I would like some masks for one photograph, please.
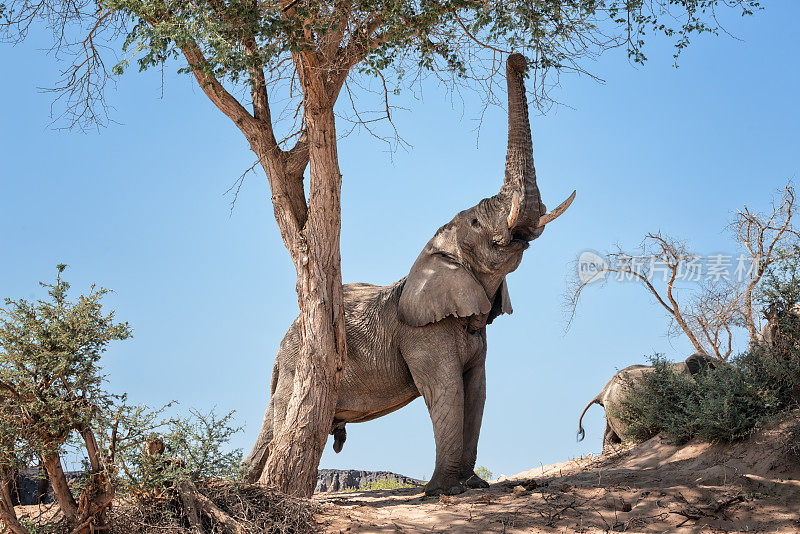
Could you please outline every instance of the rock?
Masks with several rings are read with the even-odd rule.
[[[343,491],[349,489],[360,489],[365,487],[372,483],[384,480],[396,481],[399,485],[414,485],[421,486],[425,484],[422,481],[390,472],[380,471],[343,470],[331,469],[318,469],[317,482],[315,492],[328,492]]]
[[[515,497],[519,497],[525,495],[527,492],[526,488],[521,485],[518,485],[513,487],[512,491]]]
[[[523,487],[529,491],[535,489],[539,487],[539,485],[535,479],[531,479],[522,483]]]

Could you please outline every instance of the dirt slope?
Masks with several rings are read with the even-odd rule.
[[[800,532],[800,411],[781,422],[769,425],[744,442],[729,446],[694,443],[681,447],[670,445],[658,437],[628,450],[537,468],[494,483],[489,490],[473,490],[455,497],[424,498],[420,490],[410,489],[328,494],[315,497],[322,505],[320,520],[326,532],[597,532],[616,531],[639,532]]]

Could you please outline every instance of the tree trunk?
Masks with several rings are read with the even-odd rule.
[[[17,485],[17,470],[14,468],[2,468],[0,471],[0,524],[5,527],[4,532],[9,532],[15,534],[28,534],[28,530],[22,526],[17,517],[14,508],[15,504],[13,494]]]
[[[340,207],[341,177],[338,166],[337,143],[333,108],[350,66],[332,65],[328,56],[306,49],[293,52],[293,59],[304,96],[303,104],[305,131],[293,149],[287,152],[281,150],[272,129],[266,82],[262,68],[257,67],[261,59],[255,57],[250,80],[254,111],[252,116],[244,108],[209,71],[208,62],[195,42],[187,38],[181,48],[200,86],[212,102],[235,123],[247,139],[265,171],[270,185],[275,216],[284,242],[293,260],[298,276],[297,287],[301,324],[301,352],[296,370],[293,393],[289,401],[283,426],[273,439],[270,456],[259,480],[290,494],[310,496],[314,488],[318,463],[332,423],[346,348],[339,242],[341,222]],[[302,177],[306,162],[310,162],[310,193],[306,205]],[[313,33],[307,28],[309,43],[314,43]],[[253,40],[245,46],[251,51]]]
[[[102,463],[102,453],[99,447],[94,434],[91,430],[85,429],[80,432],[84,440],[91,469],[87,486],[83,491],[79,505],[80,522],[86,523],[85,532],[107,529],[106,520],[106,511],[110,506],[115,493],[115,489],[108,479]]]
[[[54,493],[55,498],[62,512],[69,522],[74,522],[77,517],[78,507],[70,490],[64,473],[59,455],[55,452],[50,452],[42,457],[42,464],[46,471]]]
[[[340,255],[340,206],[341,176],[338,164],[336,130],[332,105],[309,106],[306,98],[306,130],[309,138],[310,184],[307,220],[295,247],[289,248],[298,274],[297,289],[301,321],[301,352],[296,370],[293,392],[289,402],[283,426],[274,438],[265,470],[260,480],[288,494],[310,496],[314,491],[318,464],[332,424],[337,397],[337,392],[346,350]]]

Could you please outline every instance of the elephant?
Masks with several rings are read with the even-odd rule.
[[[517,268],[530,242],[541,235],[545,226],[563,213],[573,201],[575,191],[553,211],[547,213],[537,186],[525,88],[523,78],[527,68],[525,57],[516,53],[509,56],[506,65],[508,93],[508,140],[504,182],[499,193],[456,215],[451,221],[439,228],[420,253],[406,277],[386,287],[362,283],[344,284],[344,299],[347,349],[331,430],[334,451],[340,451],[346,439],[345,424],[372,420],[395,411],[422,395],[432,420],[436,449],[435,469],[425,488],[426,495],[457,494],[468,488],[488,486],[474,471],[485,398],[486,327],[500,315],[513,313],[505,277]],[[266,482],[264,470],[272,439],[283,425],[300,352],[299,319],[293,323],[281,342],[272,373],[269,404],[255,446],[244,462],[246,480]]]
[[[612,445],[622,443],[627,429],[626,425],[613,414],[621,403],[626,393],[627,386],[631,383],[635,384],[640,382],[646,374],[654,368],[648,365],[632,365],[619,371],[610,379],[597,396],[588,403],[581,414],[579,420],[577,438],[581,442],[585,436],[585,432],[582,426],[582,418],[593,404],[598,404],[604,407],[606,415],[606,424],[603,439],[603,450]],[[688,377],[707,370],[713,370],[723,363],[718,359],[702,353],[695,353],[684,361],[667,364],[674,372],[683,374]]]

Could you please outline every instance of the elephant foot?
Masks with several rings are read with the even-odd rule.
[[[474,473],[462,482],[467,488],[476,489],[482,489],[489,488],[490,484]]]
[[[439,484],[432,481],[425,485],[424,492],[426,496],[455,495],[462,493],[466,491],[466,487],[457,481],[452,483],[445,483]]]

